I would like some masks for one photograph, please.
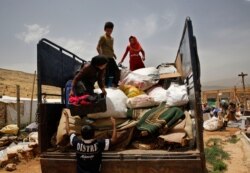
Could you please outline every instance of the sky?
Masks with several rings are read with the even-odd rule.
[[[206,83],[210,81],[219,81],[223,79],[230,79],[234,85],[241,85],[241,80],[238,74],[242,72],[247,73],[246,84],[250,84],[250,0],[149,0],[51,0],[0,0],[0,68],[10,69],[33,73],[36,69],[36,46],[41,38],[46,38],[58,44],[86,60],[90,60],[93,56],[97,55],[96,46],[100,36],[104,34],[103,27],[105,22],[112,21],[115,26],[112,34],[114,38],[114,48],[119,62],[125,50],[128,43],[128,39],[130,35],[135,35],[144,49],[146,54],[145,66],[156,66],[162,63],[170,63],[174,62],[182,34],[185,20],[189,16],[192,21],[194,34],[197,40],[198,52],[201,65],[201,83]],[[129,57],[128,56],[123,64],[128,66]]]

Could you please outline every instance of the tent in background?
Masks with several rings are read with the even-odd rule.
[[[16,97],[2,96],[4,97],[0,98],[0,128],[4,127],[5,125],[12,124],[17,124],[17,99]],[[31,103],[31,99],[29,98],[20,98],[20,123],[21,127],[22,127],[30,123],[30,117]],[[32,107],[31,122],[37,121],[36,120],[37,100],[38,99],[33,99]],[[59,99],[47,99],[46,101],[50,103],[57,103],[62,101]]]

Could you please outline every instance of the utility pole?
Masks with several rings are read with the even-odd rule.
[[[242,72],[239,74],[237,75],[240,76],[242,79],[243,90],[244,96],[244,109],[245,111],[247,107],[245,106],[247,106],[246,103],[245,88],[245,77],[249,74],[245,74]]]
[[[238,76],[242,77],[243,90],[245,93],[245,79],[244,81],[245,76],[249,75],[248,74],[244,74],[242,71]]]

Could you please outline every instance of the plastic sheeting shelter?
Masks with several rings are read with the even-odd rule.
[[[5,125],[12,124],[17,124],[17,99],[16,97],[2,96],[4,97],[0,98],[0,128],[4,127]],[[26,125],[30,123],[30,119],[31,103],[31,99],[27,98],[20,98],[20,123],[21,127]],[[32,105],[32,111],[31,118],[31,122],[33,122],[36,120],[37,100],[38,99],[34,99]],[[47,101],[53,103],[60,102],[60,99],[47,99]]]

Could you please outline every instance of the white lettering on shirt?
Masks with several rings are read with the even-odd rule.
[[[96,152],[97,150],[97,144],[96,143],[91,145],[86,145],[81,143],[77,143],[77,151],[91,153],[92,152]]]

